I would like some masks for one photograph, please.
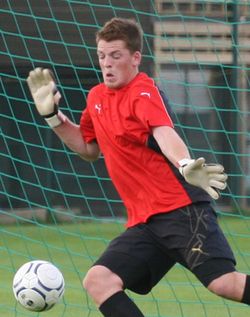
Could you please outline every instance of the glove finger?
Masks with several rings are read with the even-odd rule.
[[[46,76],[45,69],[40,68],[40,69],[37,70],[37,80],[39,84],[39,87],[46,85],[51,81],[49,80],[48,80]]]
[[[43,78],[43,69],[40,67],[39,67],[35,69],[34,72],[35,79],[38,84],[40,84],[42,82]]]
[[[33,93],[35,92],[37,88],[36,77],[34,70],[33,70],[29,72],[29,75],[27,79],[28,86],[31,92]]]
[[[47,69],[45,69],[44,68],[43,73],[44,84],[47,84],[51,82],[55,82],[54,77],[53,78],[51,70]]]
[[[39,67],[34,70],[35,74],[35,77],[36,83],[38,87],[39,88],[44,85],[48,85],[51,81],[54,81],[50,74],[48,69],[43,69]]]
[[[226,182],[222,182],[214,180],[210,180],[209,183],[209,185],[213,187],[218,189],[223,190],[227,187],[227,183]]]
[[[213,180],[212,179],[219,181],[225,182],[228,178],[228,175],[224,173],[219,174],[217,173],[211,173],[213,174],[209,174],[209,179]]]
[[[208,173],[222,173],[224,171],[224,167],[220,164],[207,164],[206,163],[205,168]]]
[[[202,158],[199,158],[197,159],[185,166],[186,170],[190,170],[201,169],[202,167],[205,163],[205,159],[201,157]]]
[[[34,83],[31,77],[29,76],[27,79],[27,83],[31,93],[32,95],[36,90],[36,88]]]
[[[36,90],[41,87],[41,83],[42,69],[40,68],[35,68],[34,70],[30,72],[29,76],[33,85],[34,89]]]
[[[210,196],[214,199],[216,200],[220,197],[220,193],[215,189],[211,187],[208,187],[205,189]]]
[[[61,95],[56,85],[55,78],[53,72],[49,69],[44,69],[43,72],[44,78],[46,82],[46,84],[50,85],[52,93],[53,93],[54,97],[54,103],[58,105],[61,98]]]

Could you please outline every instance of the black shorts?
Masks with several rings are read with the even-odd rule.
[[[149,292],[177,262],[191,271],[206,286],[216,278],[224,274],[235,271],[236,262],[232,251],[226,239],[217,222],[217,216],[210,204],[206,203],[200,203],[187,206],[168,213],[161,213],[153,216],[145,223],[129,228],[123,233],[112,241],[104,252],[94,265],[103,265],[119,276],[124,283],[124,287],[140,294],[145,294]]]

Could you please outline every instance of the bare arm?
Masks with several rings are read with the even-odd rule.
[[[190,155],[186,145],[173,128],[166,126],[160,126],[153,128],[153,135],[157,142],[161,150],[171,163],[177,167],[182,175],[188,183],[201,188],[207,192],[212,198],[217,199],[220,197],[219,190],[222,190],[226,188],[226,184],[227,176],[224,172],[224,167],[218,164],[205,164],[205,158],[190,159]]]
[[[183,141],[174,129],[170,127],[166,126],[160,126],[158,127],[154,127],[153,130],[153,135],[163,153],[172,164],[178,168],[179,168],[179,166],[178,162],[181,160],[186,159],[190,159],[190,155],[187,147]]]
[[[94,161],[98,159],[100,154],[100,150],[98,144],[95,142],[88,143],[84,142],[80,129],[80,126],[74,123],[64,116],[62,124],[54,128],[53,129],[53,130],[56,134],[66,145],[66,146],[74,152],[78,154],[82,159],[89,161]]]

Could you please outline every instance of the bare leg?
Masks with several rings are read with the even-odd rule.
[[[83,285],[89,294],[95,302],[102,314],[106,317],[145,317],[142,313],[132,300],[129,298],[123,290],[123,283],[119,276],[115,274],[107,268],[100,265],[96,265],[89,270],[83,282]]]

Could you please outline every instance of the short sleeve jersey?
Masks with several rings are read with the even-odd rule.
[[[103,155],[108,172],[127,210],[128,219],[127,223],[128,227],[144,222],[151,216],[158,213],[167,212],[190,204],[195,200],[209,200],[204,191],[195,189],[191,190],[178,171],[162,154],[155,151],[148,146],[148,140],[152,133],[152,128],[158,126],[168,126],[173,128],[173,124],[160,93],[153,80],[143,73],[139,73],[127,86],[117,90],[111,90],[102,83],[91,89],[87,99],[87,106],[81,117],[80,126],[84,142],[97,142]]]

